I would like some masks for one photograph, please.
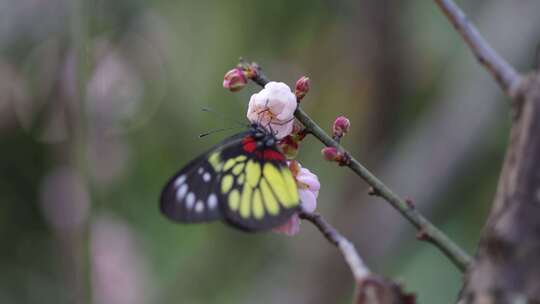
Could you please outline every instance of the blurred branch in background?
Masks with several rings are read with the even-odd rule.
[[[462,10],[451,0],[434,0],[462,37],[476,57],[479,63],[485,67],[490,72],[501,87],[510,97],[514,96],[519,85],[520,77],[514,68],[496,52],[480,34],[476,28],[469,20]]]
[[[355,248],[353,244],[342,235],[323,218],[320,214],[302,212],[299,214],[300,218],[310,222],[319,229],[319,230],[328,241],[339,249],[352,272],[353,276],[357,282],[370,275],[370,271],[364,263]]]
[[[502,97],[499,90],[478,66],[469,63],[459,57],[454,59],[448,74],[442,81],[446,84],[439,100],[404,134],[398,145],[381,161],[380,170],[382,179],[387,181],[396,191],[414,199],[416,206],[428,214],[432,214],[441,204],[440,196],[447,192],[449,187],[465,174],[463,169],[487,153],[486,149],[494,139],[493,132],[500,124],[503,105],[495,101]],[[530,1],[517,6],[511,3],[499,2],[484,6],[484,10],[477,16],[479,26],[496,47],[511,61],[523,64],[536,46],[535,38],[540,34],[540,19],[534,17],[535,13],[540,7],[540,3]],[[369,245],[370,250],[365,255],[378,256],[391,251],[404,241],[400,234],[406,224],[391,211],[376,204],[366,204],[358,208],[363,210],[355,212],[360,217],[360,221],[384,221],[386,234],[377,234],[377,243],[364,236],[375,235],[377,227],[365,226],[355,240],[361,248]],[[524,17],[531,22],[519,22],[510,27],[500,23],[501,18],[517,19]],[[456,206],[462,206],[462,202],[456,202]]]
[[[372,273],[370,271],[364,263],[353,244],[342,235],[323,218],[320,214],[314,213],[301,212],[299,215],[301,219],[311,222],[323,235],[329,242],[340,250],[352,273],[355,280],[355,287],[354,304],[379,304],[383,303],[394,304],[411,304],[415,303],[415,295],[404,292],[401,285],[391,280]]]

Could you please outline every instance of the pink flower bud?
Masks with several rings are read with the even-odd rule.
[[[241,90],[247,83],[247,79],[242,69],[238,68],[233,68],[235,69],[230,70],[225,74],[223,83],[223,87],[233,92]]]
[[[339,151],[337,148],[333,147],[326,147],[321,150],[321,153],[325,159],[325,160],[329,161],[336,162],[341,166],[346,166],[350,165],[351,159],[349,155],[345,152]]]
[[[348,132],[350,128],[350,123],[349,119],[344,116],[340,116],[335,119],[333,126],[333,136],[339,138],[340,138]]]
[[[321,150],[321,153],[326,160],[329,161],[338,161],[341,159],[341,155],[337,148],[333,147],[326,147]]]
[[[303,76],[296,82],[295,89],[295,94],[298,100],[301,100],[308,92],[310,88],[310,80],[308,77],[304,76]]]

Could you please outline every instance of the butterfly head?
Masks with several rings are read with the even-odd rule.
[[[257,149],[270,148],[274,147],[276,145],[277,141],[277,140],[274,134],[270,131],[263,127],[262,125],[255,123],[251,125],[251,135],[255,140]]]

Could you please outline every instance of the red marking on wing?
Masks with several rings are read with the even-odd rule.
[[[258,158],[266,160],[282,161],[286,160],[283,154],[277,151],[271,149],[267,149],[260,151],[256,151],[257,149],[257,144],[256,140],[252,137],[251,136],[247,136],[243,139],[242,143],[244,151],[248,153],[255,153],[255,154]]]
[[[248,152],[249,153],[253,153],[256,149],[256,143],[252,136],[248,136],[244,138],[242,142],[244,151]]]
[[[266,160],[284,161],[285,159],[285,158],[282,153],[278,152],[277,151],[268,149],[269,150],[263,150],[262,153],[258,152],[258,156]]]

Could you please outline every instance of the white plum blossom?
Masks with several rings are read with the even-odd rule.
[[[297,186],[303,212],[311,213],[315,211],[317,204],[317,199],[320,188],[320,183],[317,176],[310,171],[309,169],[301,167],[297,161],[296,163],[298,167],[292,170]],[[298,215],[296,212],[285,224],[273,229],[276,232],[283,233],[287,235],[292,236],[298,233],[300,228],[300,220]]]
[[[299,195],[302,202],[302,207],[305,212],[312,213],[315,211],[317,204],[317,200],[320,188],[320,183],[318,177],[307,168],[300,167],[299,173],[295,176],[297,184]]]
[[[285,83],[279,82],[270,82],[265,85],[264,89],[259,92],[252,95],[249,102],[247,117],[252,123],[258,123],[270,130],[276,135],[276,138],[281,139],[290,134],[293,130],[294,116],[294,112],[297,106],[297,102],[296,97],[291,90]]]

